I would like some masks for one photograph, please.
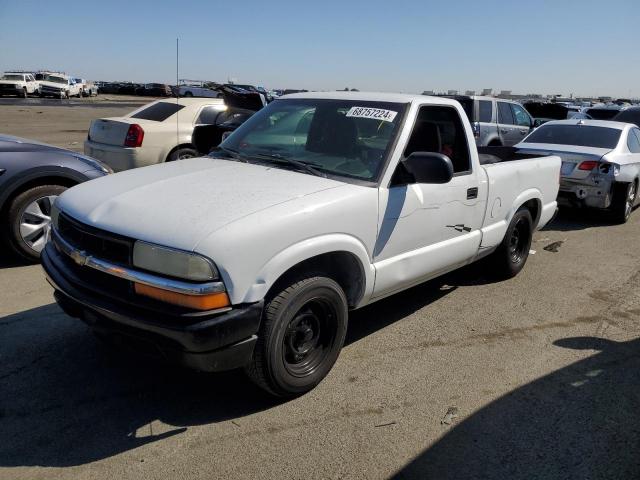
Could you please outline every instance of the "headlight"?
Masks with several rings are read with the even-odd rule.
[[[206,281],[218,279],[219,275],[216,267],[209,259],[197,254],[173,249],[152,244],[141,241],[137,241],[134,245],[133,254],[133,264],[137,267],[157,273],[184,279],[195,281]]]
[[[75,158],[95,169],[99,170],[107,174],[113,173],[113,170],[109,167],[97,160],[86,156],[75,155]]]

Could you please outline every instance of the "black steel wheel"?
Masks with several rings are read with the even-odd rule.
[[[508,227],[502,242],[496,250],[488,259],[491,271],[498,279],[506,279],[511,278],[518,274],[524,266],[528,258],[532,240],[533,228],[533,221],[529,210],[525,208],[520,208],[514,215]]]
[[[249,377],[262,388],[275,395],[284,397],[300,395],[314,388],[328,373],[337,359],[345,338],[348,320],[346,296],[340,286],[330,278],[318,276],[309,277],[293,282],[272,298],[266,306],[257,344],[252,361],[246,368]]]

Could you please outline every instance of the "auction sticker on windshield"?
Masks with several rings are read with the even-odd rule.
[[[380,120],[392,123],[398,112],[384,109],[371,108],[367,107],[362,107],[354,106],[346,113],[346,117],[361,118],[367,118],[376,120]]]

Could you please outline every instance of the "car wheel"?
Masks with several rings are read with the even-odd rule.
[[[198,151],[192,148],[181,148],[172,152],[168,157],[167,161],[173,161],[191,158],[199,156]]]
[[[635,182],[628,183],[614,183],[613,196],[611,208],[614,218],[617,223],[626,223],[630,217],[636,200],[637,192],[637,186]]]
[[[24,88],[23,87],[22,98],[26,98],[28,97],[28,93],[26,88]]]
[[[514,215],[508,227],[503,240],[495,252],[488,257],[492,272],[497,279],[507,279],[516,276],[523,268],[527,260],[531,246],[533,230],[533,221],[530,213],[528,209],[521,207]]]
[[[187,97],[193,97],[193,93],[189,91],[188,91],[186,92],[185,92],[184,96]]]
[[[265,307],[262,323],[252,360],[245,370],[250,378],[259,386],[274,395],[282,397],[290,397],[300,395],[314,388],[330,371],[337,359],[344,342],[348,321],[347,301],[344,293],[340,286],[332,279],[320,276],[310,276],[292,283],[277,294]]]
[[[59,185],[44,185],[31,188],[21,193],[12,201],[8,211],[8,242],[15,252],[30,261],[37,261],[49,237],[51,221],[51,208],[55,200],[67,187]]]

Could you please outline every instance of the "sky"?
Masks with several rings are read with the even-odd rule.
[[[25,0],[0,0],[0,69],[54,69],[92,80],[176,83],[176,37],[180,46],[179,78],[248,83],[269,88],[342,89],[346,87],[362,90],[419,93],[425,90],[508,90],[523,94],[534,93],[588,96],[640,97],[640,0],[448,0],[290,1],[216,0],[80,2],[76,4]]]

